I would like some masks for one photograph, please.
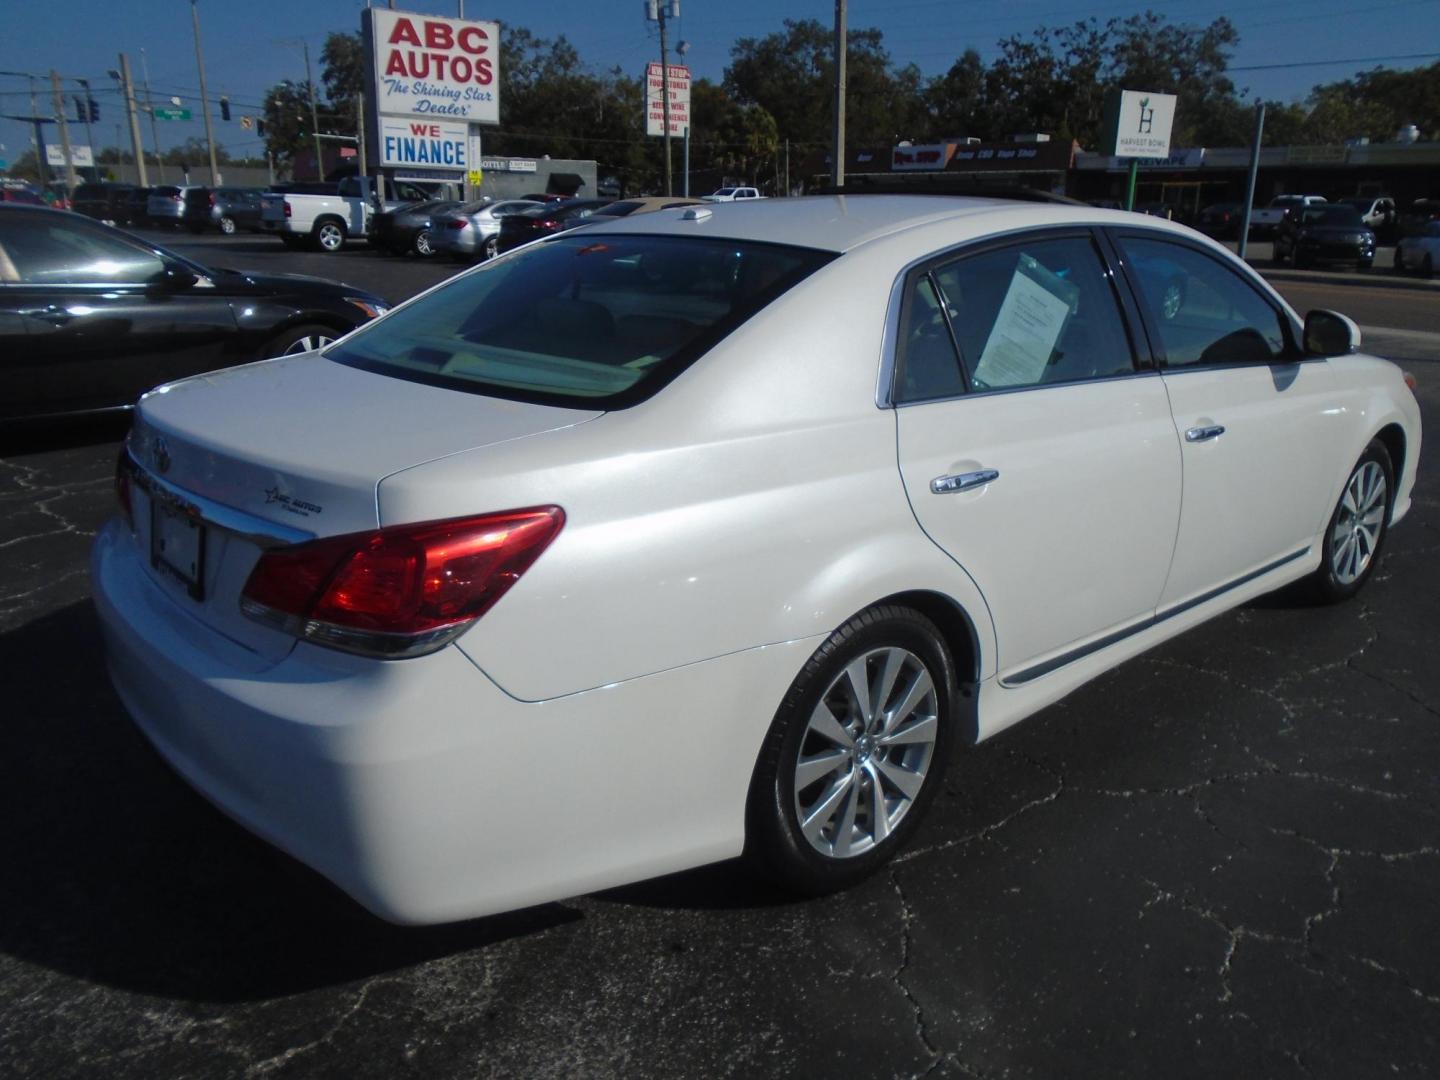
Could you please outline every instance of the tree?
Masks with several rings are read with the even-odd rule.
[[[321,53],[321,82],[324,88],[328,114],[336,121],[337,127],[349,132],[354,130],[360,97],[363,91],[365,57],[361,35],[357,32],[349,33],[334,32],[328,35]]]
[[[309,85],[303,81],[285,80],[266,91],[264,113],[266,149],[273,155],[277,165],[287,169],[293,167],[297,152],[307,148],[306,141],[312,134],[310,108]]]
[[[989,122],[987,116],[986,67],[979,53],[972,48],[965,51],[944,75],[931,80],[925,89],[923,99],[930,135],[936,137],[983,137],[989,134]]]

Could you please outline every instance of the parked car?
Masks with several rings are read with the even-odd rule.
[[[501,220],[511,214],[536,208],[545,204],[530,200],[512,200],[496,201],[487,199],[462,205],[448,212],[435,215],[431,238],[432,245],[438,250],[462,258],[490,258],[498,254],[498,242]]]
[[[191,192],[198,190],[195,186],[162,185],[151,188],[147,201],[147,219],[152,226],[177,228],[183,223],[186,213],[186,205]]]
[[[1416,199],[1400,215],[1398,225],[1400,236],[1419,235],[1427,224],[1434,221],[1440,221],[1440,197]]]
[[[318,347],[387,309],[384,301],[365,290],[321,279],[207,267],[84,216],[40,208],[0,206],[0,422],[127,408],[150,386],[190,374]]]
[[[398,255],[412,253],[422,257],[430,257],[437,253],[433,240],[435,230],[435,215],[453,212],[463,204],[452,200],[432,200],[404,205],[375,214],[372,221],[370,243],[378,250]]]
[[[1201,210],[1196,225],[1197,229],[1207,235],[1218,238],[1231,238],[1238,237],[1244,208],[1241,203],[1227,202],[1209,205]]]
[[[132,188],[126,197],[125,202],[116,208],[121,215],[116,224],[121,224],[134,228],[146,227],[149,223],[148,212],[148,203],[150,195],[156,190],[152,187],[137,187]]]
[[[137,189],[129,184],[106,182],[84,183],[77,186],[72,197],[72,209],[76,212],[111,225],[120,224],[127,222],[130,195]]]
[[[1274,242],[1274,258],[1277,262],[1292,261],[1297,268],[1321,262],[1352,262],[1360,269],[1369,269],[1373,264],[1376,247],[1376,236],[1363,222],[1358,211],[1352,206],[1341,203],[1295,207],[1280,226]]]
[[[1415,229],[1408,235],[1401,237],[1395,248],[1394,269],[1398,272],[1416,271],[1428,278],[1434,276],[1436,267],[1440,265],[1440,220],[1433,220]]]
[[[191,190],[185,204],[183,223],[192,232],[198,234],[212,229],[226,235],[232,235],[240,230],[259,231],[261,210],[261,191],[253,188],[217,188],[200,187]]]
[[[579,225],[603,207],[610,205],[611,199],[575,199],[549,203],[539,207],[509,215],[502,219],[496,246],[499,252],[503,253],[539,237],[561,232]]]
[[[1394,199],[1387,196],[1359,196],[1338,200],[1356,209],[1365,225],[1384,238],[1393,238],[1398,225],[1398,212]]]
[[[752,200],[766,198],[754,187],[723,187],[702,198],[706,201],[711,202],[728,202]]]
[[[705,200],[695,198],[663,196],[659,197],[643,197],[614,201],[596,211],[589,224],[597,224],[616,219],[638,214],[645,214],[667,209],[698,205],[705,205]]]
[[[2,179],[0,183],[0,203],[15,203],[25,205],[47,205],[42,195],[26,182],[10,179]]]
[[[1311,206],[1326,203],[1326,198],[1318,195],[1282,195],[1274,197],[1266,208],[1252,210],[1250,222],[1250,234],[1257,237],[1274,235],[1290,212]]]
[[[352,176],[333,182],[306,182],[275,186],[261,196],[261,229],[278,236],[288,248],[307,246],[324,253],[333,253],[342,249],[347,239],[368,237],[374,214],[406,204],[427,201],[433,198],[430,189],[407,181],[391,181],[385,186],[388,200],[382,205],[374,180],[368,176]]]
[[[833,891],[876,870],[913,836],[956,743],[987,738],[1145,650],[1260,594],[1303,579],[1325,600],[1351,598],[1374,571],[1388,529],[1410,510],[1421,431],[1417,400],[1394,364],[1356,353],[1356,324],[1331,311],[1300,317],[1258,275],[1215,242],[1162,220],[1072,205],[853,194],[644,215],[546,238],[459,275],[325,350],[170,385],[143,398],[119,473],[120,512],[96,538],[92,589],[120,699],[159,752],[212,802],[393,921],[433,923],[530,905],[739,855],[801,892]],[[1181,308],[1164,319],[1142,264],[1173,266],[1188,279]],[[1084,819],[1040,844],[1083,844]]]

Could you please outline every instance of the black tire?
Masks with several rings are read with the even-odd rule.
[[[228,216],[222,216],[219,220],[218,224],[219,230],[223,235],[234,235],[237,230],[236,223],[234,219]]]
[[[263,346],[255,359],[268,359],[281,356],[301,353],[315,347],[320,347],[340,336],[342,332],[321,324],[297,324],[278,334]]]
[[[954,704],[958,695],[953,662],[934,623],[909,608],[881,605],[862,612],[832,633],[797,675],[778,710],[762,746],[753,775],[747,805],[746,859],[757,872],[799,893],[819,895],[850,886],[876,871],[909,840],[942,782],[954,732]],[[846,694],[847,668],[862,659],[866,682],[889,673],[890,658],[897,657],[893,688],[879,709],[858,704],[858,694]],[[900,731],[934,730],[934,743],[910,742],[882,745],[889,739],[865,721],[864,711],[875,713],[874,724],[883,724],[886,703],[896,710],[914,694],[915,705],[902,716],[895,717],[888,736]],[[836,737],[827,740],[812,728],[812,717],[827,714],[846,730],[836,732],[852,740],[847,750]],[[824,817],[813,841],[801,830],[801,803]],[[879,787],[882,808],[892,796],[896,809],[879,813],[894,823],[877,838],[874,792]],[[797,777],[803,755],[812,763],[822,758],[835,762],[803,783]],[[918,789],[908,796],[888,778],[899,773]],[[930,689],[922,694],[921,669],[929,677]],[[851,702],[843,720],[834,707]],[[857,852],[837,851],[856,844]]]
[[[346,236],[346,230],[343,223],[334,218],[323,218],[315,223],[310,234],[310,242],[313,249],[322,253],[337,253],[344,247]]]
[[[1359,592],[1373,572],[1381,557],[1394,497],[1394,473],[1390,455],[1379,439],[1371,441],[1351,470],[1322,537],[1322,561],[1311,580],[1314,594],[1323,603],[1337,603],[1349,599]],[[1363,495],[1367,492],[1366,475],[1373,476],[1373,467],[1377,467],[1384,486],[1374,504],[1363,501]],[[1364,562],[1357,566],[1349,561],[1352,543]],[[1373,537],[1363,524],[1374,519],[1374,510],[1379,510],[1378,520],[1373,521]]]
[[[432,244],[430,229],[419,229],[411,240],[411,250],[418,256],[422,258],[430,258],[438,253]]]

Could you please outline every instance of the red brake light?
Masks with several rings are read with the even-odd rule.
[[[208,205],[213,208],[216,204],[216,198],[214,192],[208,194]]]
[[[128,527],[134,531],[134,518],[131,494],[131,476],[128,449],[123,444],[116,461],[115,482],[115,492],[119,509]]]
[[[1403,380],[1412,393],[1417,390],[1417,381],[1415,375],[1408,370],[1402,370],[1402,374]]]
[[[451,220],[448,224],[449,228],[457,230],[466,228],[469,223],[468,219],[461,218],[463,219]]]
[[[292,207],[288,200],[284,200],[283,204],[284,218],[291,218],[293,213]]]
[[[243,590],[241,606],[246,615],[322,645],[372,656],[398,659],[439,650],[490,609],[548,547],[564,524],[564,511],[559,506],[544,506],[473,517],[397,526],[272,549],[262,554]]]

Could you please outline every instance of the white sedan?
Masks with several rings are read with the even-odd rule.
[[[169,384],[144,397],[117,475],[121,509],[95,543],[92,574],[115,687],[140,728],[181,774],[232,817],[322,872],[383,918],[414,923],[460,919],[572,895],[740,855],[799,891],[834,890],[871,873],[912,835],[956,745],[986,738],[1136,654],[1257,595],[1301,579],[1330,601],[1350,597],[1374,570],[1387,529],[1409,510],[1421,437],[1418,405],[1399,368],[1355,351],[1359,332],[1343,315],[1313,311],[1303,322],[1262,280],[1220,246],[1176,224],[1087,207],[864,194],[663,211],[530,244],[441,285],[322,350]]]
[[[1440,221],[1431,221],[1421,226],[1412,234],[1402,237],[1397,243],[1394,258],[1394,267],[1397,272],[1415,271],[1426,277],[1433,277],[1440,262]]]

